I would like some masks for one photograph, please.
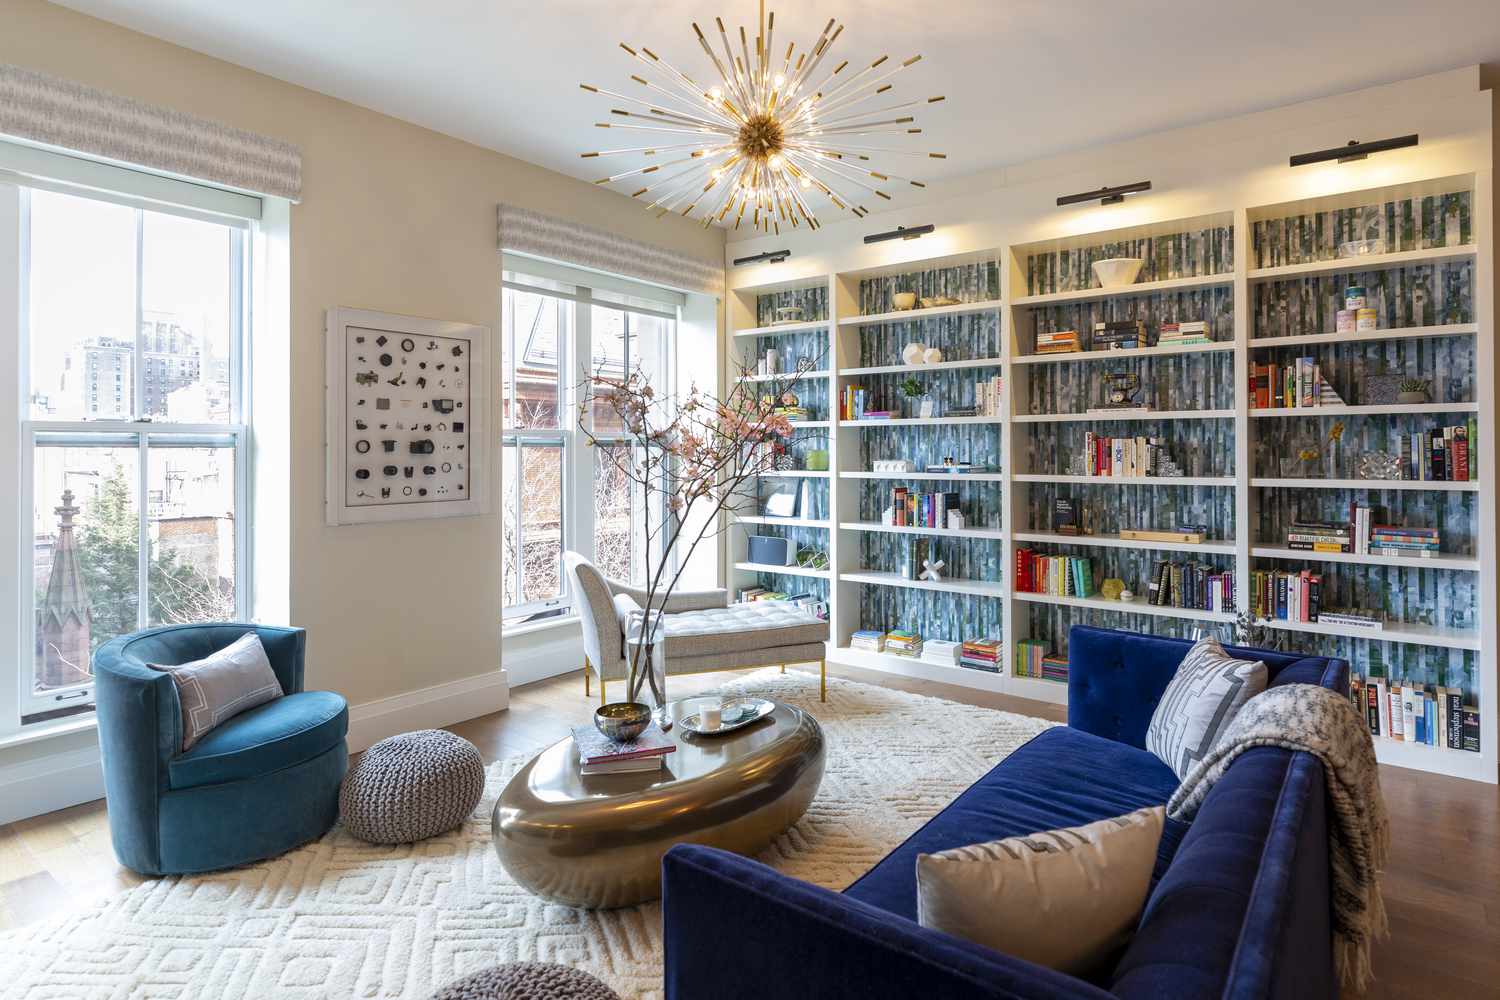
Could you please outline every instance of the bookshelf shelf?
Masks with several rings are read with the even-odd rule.
[[[1320,622],[1297,622],[1274,619],[1261,619],[1260,624],[1279,630],[1309,634],[1338,636],[1389,642],[1397,642],[1456,649],[1480,649],[1480,637],[1476,630],[1449,629],[1410,623],[1386,623],[1386,627],[1380,630]]]
[[[1480,568],[1480,562],[1472,557],[1443,554],[1430,557],[1418,556],[1394,556],[1333,552],[1315,552],[1281,547],[1255,545],[1250,550],[1253,557],[1308,562],[1331,562],[1426,569],[1477,572]]]
[[[825,370],[811,370],[805,372],[782,373],[767,375],[746,375],[736,377],[735,381],[739,383],[758,383],[789,380],[795,378],[799,379],[804,384],[814,379],[825,379],[832,375],[831,371]]]
[[[1007,477],[1004,473],[966,473],[896,472],[844,471],[839,473],[840,479],[903,480],[930,480],[950,482],[985,482],[996,483],[1006,481]]]
[[[1237,345],[1232,341],[1221,341],[1205,344],[1195,344],[1156,346],[1124,350],[1101,350],[1022,355],[1011,359],[1014,365],[1032,365],[1070,362],[1113,361],[1137,357],[1158,357],[1176,355],[1233,351]]]
[[[1249,482],[1252,487],[1273,488],[1382,491],[1387,490],[1476,492],[1479,487],[1479,481],[1389,480],[1291,478],[1254,478]]]
[[[1332,333],[1279,337],[1250,338],[1249,346],[1253,349],[1342,343],[1376,342],[1476,335],[1479,329],[1478,324],[1468,323],[1417,327],[1380,329],[1372,332]]]
[[[1052,546],[1063,545],[1148,549],[1160,551],[1193,552],[1232,555],[1237,551],[1233,540],[1208,540],[1195,544],[1191,543],[1127,539],[1120,538],[1118,534],[1073,535],[1044,532],[1017,531],[1013,533],[1014,539],[1019,542]]]
[[[827,429],[832,427],[833,423],[828,420],[792,420],[788,422],[793,429]]]
[[[735,515],[735,520],[742,524],[751,525],[772,525],[796,527],[805,527],[826,529],[831,527],[831,521],[820,519],[793,518],[756,515]]]
[[[931,417],[875,419],[839,420],[839,426],[864,428],[877,427],[968,425],[996,425],[1004,422],[1005,418],[1001,416],[980,416],[946,417]]]
[[[760,478],[827,478],[831,477],[831,472],[826,470],[778,470],[758,473]]]
[[[1005,538],[1005,530],[997,528],[975,528],[953,529],[934,527],[904,526],[888,525],[877,522],[843,522],[838,526],[843,530],[854,531],[928,535],[942,535],[950,537],[1001,540]]]
[[[1099,288],[1015,297],[1012,302],[1018,307],[1026,307],[1078,303],[1169,292],[1182,291],[1233,284],[1235,279],[1233,273],[1226,273],[1138,283],[1120,288],[1105,289]]]
[[[876,314],[841,317],[838,322],[840,326],[877,326],[911,322],[942,317],[959,316],[998,311],[1004,304],[999,300],[988,300],[979,302],[897,311]]]
[[[1155,410],[1143,413],[1135,412],[1117,414],[1111,413],[1063,413],[1019,414],[1010,419],[1015,423],[1100,422],[1111,421],[1118,422],[1169,420],[1198,420],[1233,419],[1237,415],[1233,409],[1210,409],[1206,410]]]
[[[1307,407],[1263,408],[1250,410],[1251,418],[1301,417],[1322,415],[1335,416],[1418,414],[1429,414],[1475,412],[1480,408],[1478,402],[1458,402],[1454,403],[1424,403],[1365,405],[1334,405]]]
[[[856,367],[839,369],[838,374],[842,376],[852,376],[900,373],[916,373],[977,368],[1001,368],[1005,362],[1000,358],[980,358],[915,365],[898,364],[868,367]]]
[[[823,330],[830,327],[830,321],[826,319],[754,327],[736,330],[734,336],[738,338],[768,337],[785,336],[812,331]]]
[[[757,574],[772,574],[796,576],[827,580],[831,578],[831,571],[810,569],[794,565],[784,566],[746,562],[738,562],[734,564],[734,569]]]
[[[1026,602],[1080,607],[1131,614],[1139,614],[1217,622],[1233,622],[1234,614],[1148,604],[1144,596],[1138,596],[1130,601],[1112,600],[1101,597],[1090,597],[1084,598],[1018,591],[1011,594],[1015,599]]]
[[[1334,259],[1273,267],[1249,269],[1247,277],[1251,283],[1345,272],[1368,272],[1472,258],[1476,255],[1477,249],[1473,243],[1454,247],[1435,248]]]
[[[1016,474],[1011,478],[1017,483],[1060,483],[1090,485],[1138,485],[1168,487],[1192,487],[1196,486],[1229,487],[1236,485],[1235,477],[1133,477],[1091,476],[1056,474]]]
[[[1005,587],[1002,583],[981,580],[945,578],[939,581],[913,580],[894,572],[867,570],[839,573],[839,581],[880,586],[899,587],[1000,598],[1005,596]]]
[[[1444,774],[1466,779],[1494,783],[1495,779],[1486,755],[1466,751],[1406,742],[1378,736],[1374,741],[1377,759],[1380,763]]]

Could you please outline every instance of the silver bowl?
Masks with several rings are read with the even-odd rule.
[[[594,714],[594,725],[606,738],[618,742],[631,742],[641,735],[652,721],[651,709],[648,705],[632,702],[606,704],[597,709]]]

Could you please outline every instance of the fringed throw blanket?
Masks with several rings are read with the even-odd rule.
[[[1373,743],[1366,723],[1346,697],[1318,685],[1292,684],[1271,688],[1246,702],[1225,730],[1212,751],[1191,770],[1168,804],[1169,816],[1189,822],[1211,790],[1239,754],[1257,746],[1270,746],[1309,752],[1322,762],[1333,812],[1329,819],[1329,851],[1333,890],[1333,923],[1336,970],[1343,985],[1362,990],[1371,978],[1371,944],[1389,931],[1378,876],[1388,857],[1390,826],[1381,792]]]

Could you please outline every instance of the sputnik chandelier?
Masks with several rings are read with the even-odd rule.
[[[942,96],[885,105],[891,77],[921,60],[920,54],[894,65],[885,54],[862,69],[846,73],[848,60],[840,62],[810,86],[843,27],[831,18],[810,50],[798,53],[790,43],[779,60],[773,55],[774,11],[768,18],[761,0],[759,29],[752,42],[740,26],[737,52],[721,19],[716,17],[722,59],[696,22],[691,26],[720,79],[706,88],[645,47],[620,46],[645,69],[629,79],[644,89],[636,97],[581,83],[581,88],[635,107],[610,109],[619,120],[596,123],[599,128],[659,134],[665,144],[585,152],[582,158],[642,157],[647,163],[597,180],[598,185],[630,181],[633,195],[661,217],[669,212],[701,219],[704,225],[746,223],[762,231],[780,233],[782,225],[820,227],[813,201],[819,198],[857,217],[865,216],[868,195],[891,201],[890,183],[926,187],[921,181],[876,168],[871,156],[913,156],[943,160],[946,154],[865,146],[866,136],[920,135],[911,108],[944,100]]]

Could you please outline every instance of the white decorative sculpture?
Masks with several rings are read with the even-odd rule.
[[[937,348],[927,348],[924,353],[923,358],[923,362],[927,364],[938,364],[944,359],[941,350]]]
[[[901,355],[904,363],[908,365],[919,365],[923,363],[927,349],[925,344],[917,343],[916,342],[907,344],[903,349]]]
[[[920,579],[932,582],[938,582],[942,579],[941,572],[945,567],[945,561],[941,560],[934,561],[929,559],[923,561],[923,569],[919,577]]]
[[[947,513],[947,528],[950,530],[963,530],[965,526],[964,516],[961,511],[955,510],[949,510]]]

